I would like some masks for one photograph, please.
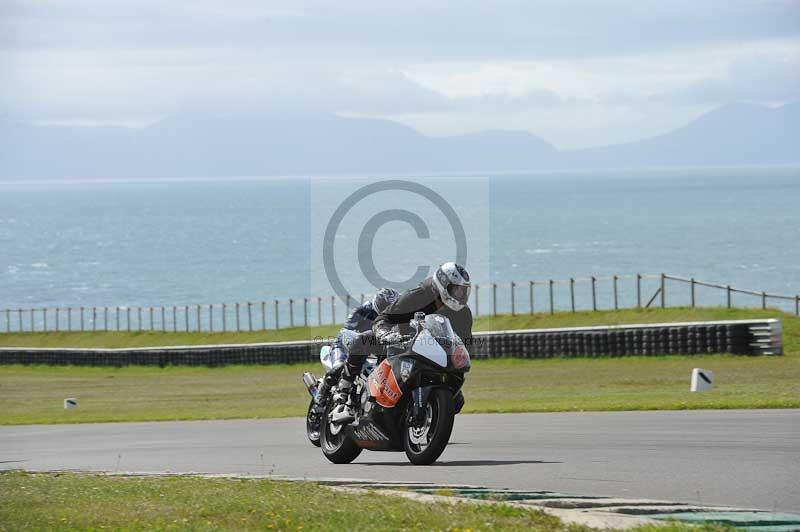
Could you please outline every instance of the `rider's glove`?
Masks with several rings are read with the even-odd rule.
[[[393,331],[388,333],[384,335],[380,338],[380,343],[383,345],[391,345],[399,343],[404,341],[404,337],[398,332]]]

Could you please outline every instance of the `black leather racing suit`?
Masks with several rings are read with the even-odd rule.
[[[396,301],[377,316],[372,326],[372,331],[361,333],[348,347],[347,371],[341,376],[352,383],[369,354],[377,354],[381,352],[382,348],[379,340],[392,331],[402,334],[408,334],[413,331],[409,323],[416,312],[423,312],[427,315],[436,313],[448,317],[455,332],[463,341],[468,348],[472,343],[472,315],[470,309],[466,306],[459,311],[454,311],[442,303],[432,279],[428,278],[421,282],[419,286],[400,295]]]
[[[412,331],[409,321],[414,318],[415,312],[423,311],[426,315],[435,313],[448,317],[455,332],[469,349],[472,344],[472,331],[473,319],[470,308],[466,306],[459,311],[455,311],[446,306],[441,300],[432,278],[427,278],[421,282],[419,286],[402,294],[395,302],[384,310],[375,320],[372,327],[377,339],[381,339],[386,334],[393,331],[407,334]]]

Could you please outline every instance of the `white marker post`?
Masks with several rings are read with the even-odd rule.
[[[694,368],[692,372],[690,392],[712,391],[713,371],[698,368]]]

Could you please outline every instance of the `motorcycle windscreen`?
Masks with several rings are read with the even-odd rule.
[[[453,329],[449,319],[445,316],[437,314],[430,314],[425,317],[424,324],[424,328],[435,338],[439,340],[450,341],[454,341],[457,337],[457,336]]]
[[[442,368],[447,367],[447,353],[434,336],[428,331],[427,326],[416,338],[412,347],[413,352],[433,362]]]

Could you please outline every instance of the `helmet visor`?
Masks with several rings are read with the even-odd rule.
[[[470,286],[459,285],[451,284],[447,289],[449,295],[459,302],[461,305],[466,305],[469,297],[470,291]]]

